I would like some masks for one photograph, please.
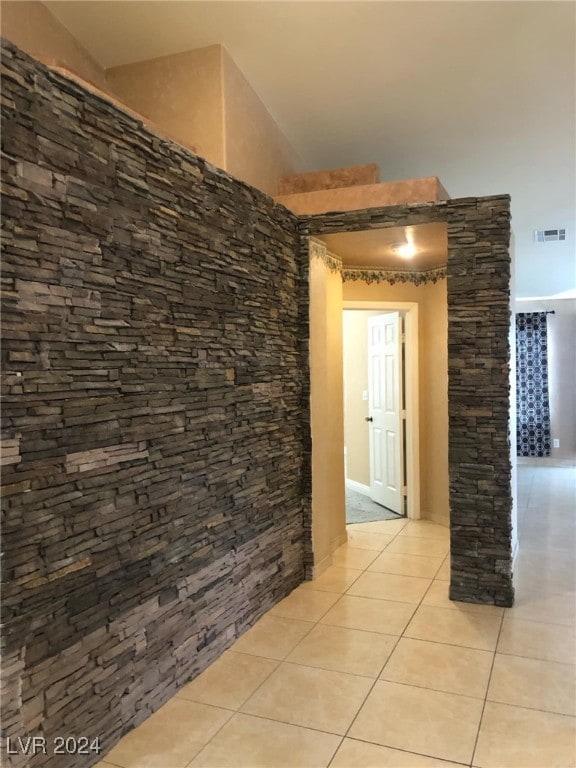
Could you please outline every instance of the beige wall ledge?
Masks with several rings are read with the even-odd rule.
[[[311,215],[336,211],[347,211],[375,207],[381,207],[440,201],[451,198],[436,176],[408,180],[298,193],[278,196],[274,199],[297,215]]]
[[[284,195],[362,185],[374,185],[380,182],[379,166],[373,163],[327,170],[294,174],[280,178],[278,184],[278,195]]]

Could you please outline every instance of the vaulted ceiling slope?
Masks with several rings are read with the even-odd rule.
[[[201,2],[182,0],[103,2],[69,0],[45,2],[46,6],[104,68],[220,43],[228,50],[310,170],[373,162],[380,165],[382,181],[437,175],[453,197],[510,193],[517,260],[517,292],[519,296],[548,296],[576,289],[575,239],[576,171],[575,2],[483,2],[381,2],[377,1]],[[534,229],[565,228],[566,241],[536,244]]]

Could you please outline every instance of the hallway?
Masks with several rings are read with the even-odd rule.
[[[515,568],[516,604],[510,609],[449,602],[448,530],[433,523],[405,519],[349,525],[349,541],[335,553],[334,564],[314,582],[306,582],[264,616],[217,661],[138,728],[128,734],[99,764],[98,768],[320,767],[343,768],[428,768],[457,765],[485,768],[539,768],[575,766],[575,522],[576,472],[573,465],[546,466],[546,460],[523,460],[518,469],[520,554]]]

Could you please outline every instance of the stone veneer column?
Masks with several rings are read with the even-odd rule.
[[[449,454],[451,532],[451,576],[450,595],[452,599],[509,606],[513,603],[512,566],[512,475],[509,433],[510,421],[510,289],[511,277],[509,196],[454,200],[447,203],[448,239],[448,308]]]

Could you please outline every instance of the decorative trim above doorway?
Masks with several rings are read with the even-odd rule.
[[[324,243],[314,238],[310,238],[310,257],[320,259],[332,273],[341,273],[343,282],[356,281],[361,281],[369,284],[386,282],[392,285],[396,283],[412,283],[417,286],[435,282],[446,278],[447,271],[445,265],[431,269],[422,271],[410,270],[396,270],[379,269],[373,266],[345,267],[339,257],[328,251]]]
[[[392,285],[396,283],[412,283],[416,285],[422,285],[430,283],[435,283],[439,280],[446,278],[446,267],[441,267],[424,271],[416,271],[380,270],[368,267],[359,267],[355,268],[348,268],[342,269],[342,278],[344,282],[351,281],[361,281],[369,284],[386,282]]]
[[[310,244],[310,258],[317,258],[321,260],[332,273],[342,273],[342,260],[337,257],[328,251],[325,245],[321,242],[311,237]]]

